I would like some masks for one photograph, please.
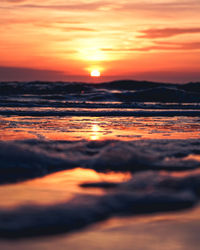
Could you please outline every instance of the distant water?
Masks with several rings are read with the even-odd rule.
[[[24,83],[18,82],[0,83],[0,114],[4,115],[35,116],[161,116],[175,116],[173,115],[199,116],[200,108],[200,83],[191,83],[183,85],[169,84],[162,84],[150,82],[120,81],[97,84],[75,83],[53,82],[48,83],[42,82],[30,82]]]
[[[0,192],[1,196],[0,217],[0,238],[19,238],[63,233],[72,231],[119,214],[134,215],[178,210],[192,207],[198,203],[200,194],[200,83],[176,84],[167,84],[148,82],[126,81],[117,81],[100,84],[52,82],[0,82]],[[8,201],[8,196],[12,197],[12,201]]]

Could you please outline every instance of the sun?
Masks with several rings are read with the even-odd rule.
[[[90,74],[92,78],[93,77],[100,77],[101,75],[101,74],[99,70],[95,69],[96,70],[92,70]]]

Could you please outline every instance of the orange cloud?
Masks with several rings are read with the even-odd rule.
[[[88,69],[95,68],[102,69],[102,75],[122,75],[126,76],[127,72],[144,72],[167,70],[175,69],[177,73],[187,69],[190,71],[199,69],[200,63],[200,28],[199,24],[200,0],[152,0],[148,1],[144,0],[121,0],[117,1],[107,0],[48,0],[44,1],[38,0],[2,0],[0,7],[0,65],[8,67],[24,68],[29,67],[32,69],[44,70],[49,70],[57,76],[57,71],[61,71],[76,75],[80,74],[84,75],[88,75]]]
[[[41,9],[49,9],[65,11],[67,10],[70,11],[76,10],[83,11],[92,11],[97,10],[102,7],[107,6],[107,2],[100,1],[96,2],[86,3],[82,3],[78,2],[69,4],[48,4],[48,2],[47,0],[47,4],[35,4],[34,2],[30,4],[24,4],[20,5],[20,8],[30,8]]]
[[[200,35],[200,28],[165,28],[159,29],[155,28],[153,29],[149,29],[141,31],[139,32],[143,33],[143,35],[139,35],[138,38],[146,38],[150,39],[165,38],[171,37],[184,34],[192,34],[199,33]]]
[[[182,50],[200,50],[200,42],[181,43],[166,42],[157,42],[156,45],[149,46],[137,48],[129,48],[123,49],[124,48],[118,49],[108,48],[102,48],[102,51],[109,52],[146,52],[154,50],[160,50],[165,51],[165,50],[169,51],[169,50],[173,51],[173,50],[177,51]]]

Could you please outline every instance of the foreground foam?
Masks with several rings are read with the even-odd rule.
[[[180,210],[192,207],[197,204],[200,196],[200,175],[195,173],[189,173],[186,175],[177,177],[163,172],[159,172],[145,171],[146,172],[134,174],[131,180],[120,183],[110,183],[109,192],[99,195],[78,195],[69,201],[65,203],[48,206],[38,206],[34,205],[24,206],[8,210],[0,210],[0,238],[10,238],[14,239],[18,238],[42,236],[70,232],[79,229],[99,221],[101,221],[113,216],[120,215],[134,215]],[[95,182],[101,187],[106,188],[102,183]],[[95,183],[88,183],[86,187],[93,186]]]
[[[197,201],[196,197],[190,192],[183,192],[171,194],[164,192],[157,192],[136,193],[124,192],[112,193],[102,196],[79,196],[69,202],[52,206],[28,206],[20,207],[10,211],[0,210],[0,238],[19,238],[39,236],[68,232],[79,229],[88,225],[108,218],[117,215],[138,214],[151,213],[161,211],[170,211],[188,208],[194,205]]]

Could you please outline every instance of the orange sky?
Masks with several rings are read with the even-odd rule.
[[[175,81],[183,82],[191,80],[200,80],[200,16],[200,0],[120,0],[116,1],[74,0],[1,0],[0,13],[0,80],[60,80],[88,80],[89,70],[98,69],[102,72],[103,79],[116,78],[130,78],[152,80]]]

